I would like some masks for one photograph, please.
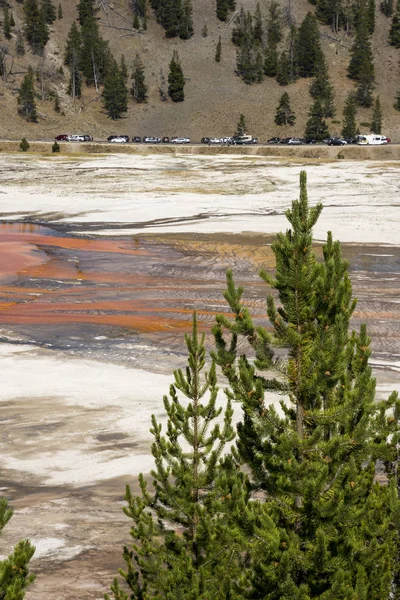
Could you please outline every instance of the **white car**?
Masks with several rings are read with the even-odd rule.
[[[115,136],[117,137],[113,137],[110,141],[110,143],[127,143],[128,140],[127,140],[125,136]]]
[[[233,138],[231,137],[225,137],[221,139],[221,143],[224,143],[229,144],[233,143]]]
[[[210,137],[209,144],[219,144],[223,143],[222,140],[223,139],[217,138],[211,138]]]
[[[190,138],[184,137],[177,137],[171,139],[171,143],[178,144],[187,144],[191,142]]]
[[[157,137],[152,137],[147,136],[143,137],[143,142],[146,143],[155,143],[153,144],[161,143],[161,138]]]
[[[68,135],[68,141],[74,142],[72,141],[78,142],[85,141],[85,136],[81,135],[71,134],[73,135]]]

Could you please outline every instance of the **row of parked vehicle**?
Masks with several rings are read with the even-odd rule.
[[[139,143],[158,144],[162,143],[183,144],[190,144],[192,140],[188,137],[144,137],[134,136],[131,138],[127,135],[110,135],[106,140],[111,143]],[[360,135],[354,138],[340,138],[334,137],[322,141],[329,146],[342,146],[348,144],[356,144],[363,145],[367,144],[378,145],[386,144],[391,142],[390,138],[382,135],[372,134]],[[220,138],[212,137],[203,137],[200,143],[211,145],[241,145],[258,144],[258,139],[250,135],[239,135],[241,136],[225,137]],[[300,138],[292,137],[284,138],[274,137],[267,140],[267,144],[284,144],[291,145],[316,144],[317,140],[313,138]],[[61,134],[54,138],[58,141],[83,142],[94,141],[90,135],[74,134]]]
[[[374,134],[370,134],[366,135],[359,135],[353,138],[342,138],[334,137],[323,140],[322,143],[332,146],[341,146],[349,144],[353,144],[364,145],[368,144],[375,145],[383,145],[391,142],[391,139],[386,137],[386,136]],[[297,138],[293,137],[289,138],[285,138],[273,137],[268,140],[266,144],[286,144],[291,145],[314,144],[318,143],[316,139],[312,138]]]

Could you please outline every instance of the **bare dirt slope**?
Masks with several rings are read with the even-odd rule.
[[[216,19],[214,0],[197,0],[193,2],[195,33],[191,40],[165,39],[163,30],[156,22],[153,11],[149,9],[149,24],[146,32],[134,33],[130,25],[132,19],[127,0],[101,3],[106,9],[99,12],[102,36],[109,40],[112,51],[117,57],[124,54],[130,67],[136,53],[140,54],[145,65],[146,81],[149,87],[148,104],[137,105],[130,101],[127,117],[115,123],[104,114],[100,97],[91,89],[85,89],[82,100],[73,103],[66,93],[65,81],[47,83],[50,89],[57,90],[60,96],[64,115],[54,113],[52,101],[38,101],[38,109],[42,116],[38,124],[28,124],[17,115],[17,90],[23,75],[30,63],[36,69],[41,59],[28,53],[22,58],[15,57],[15,33],[9,42],[1,40],[9,49],[8,63],[11,73],[6,82],[0,81],[0,138],[19,138],[24,135],[31,139],[50,139],[59,133],[75,131],[87,132],[101,139],[114,132],[132,135],[188,135],[197,140],[204,136],[233,134],[240,112],[246,115],[250,133],[264,140],[273,135],[302,135],[310,103],[309,88],[310,80],[304,78],[284,89],[273,80],[269,79],[250,87],[235,75],[236,50],[231,41],[232,24],[225,25]],[[386,44],[390,22],[380,11],[377,2],[376,27],[373,39],[377,85],[384,112],[384,133],[394,139],[400,139],[400,119],[393,107],[396,90],[400,87],[399,74],[399,51]],[[347,92],[353,88],[353,83],[345,76],[352,39],[341,32],[335,42],[329,28],[321,27],[322,41],[336,93],[337,112],[336,121],[330,124],[330,134],[340,134],[343,103]],[[64,19],[55,22],[46,50],[45,65],[54,69],[62,66],[66,35],[76,14],[76,0],[62,0]],[[161,102],[159,97],[160,71],[167,77],[170,58],[174,49],[178,50],[187,82],[184,103]],[[276,127],[273,120],[278,99],[284,90],[288,91],[298,121],[293,128]],[[306,0],[292,2],[296,21],[299,25],[307,11],[314,9]],[[12,3],[17,29],[23,25],[21,5]],[[220,35],[222,40],[222,60],[219,64],[214,61],[216,43]],[[358,110],[358,123],[371,120],[371,110]],[[237,5],[252,10],[255,6],[255,0],[245,0]],[[266,16],[269,1],[261,0],[261,10]],[[208,32],[207,38],[203,38],[201,32],[206,23]]]

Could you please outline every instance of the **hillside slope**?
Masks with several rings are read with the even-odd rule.
[[[149,87],[148,104],[137,105],[130,98],[128,114],[117,122],[111,121],[103,111],[101,99],[94,89],[84,87],[82,99],[73,102],[66,92],[67,80],[47,82],[48,88],[59,93],[63,114],[59,115],[54,110],[52,100],[38,101],[37,106],[40,116],[38,124],[28,123],[17,114],[17,90],[29,65],[37,70],[43,60],[46,69],[62,67],[66,36],[73,21],[77,16],[77,0],[62,0],[63,18],[53,24],[43,59],[30,53],[27,44],[25,56],[15,56],[16,31],[23,26],[23,6],[10,0],[16,24],[11,41],[1,39],[0,44],[8,48],[7,65],[11,72],[6,82],[0,80],[0,137],[5,138],[51,139],[59,133],[80,132],[89,133],[97,139],[104,139],[112,133],[125,133],[131,135],[187,135],[197,141],[203,136],[232,135],[241,112],[246,116],[249,131],[263,141],[272,136],[303,135],[311,98],[309,94],[310,79],[301,79],[286,87],[279,86],[275,80],[266,78],[262,83],[249,86],[235,75],[236,61],[236,49],[231,40],[233,24],[222,23],[215,15],[215,0],[196,0],[193,4],[194,35],[190,40],[167,39],[149,7],[148,31],[138,33],[131,29],[132,15],[128,7],[128,0],[102,1],[99,19],[102,36],[109,41],[111,50],[117,59],[124,53],[129,69],[136,54],[139,53],[145,66],[146,83]],[[395,140],[400,140],[400,113],[393,108],[396,91],[400,87],[399,66],[400,51],[388,45],[387,41],[390,22],[376,6],[376,29],[372,37],[376,75],[376,92],[380,95],[384,115],[383,132]],[[344,98],[355,84],[345,76],[352,39],[342,31],[334,38],[328,27],[320,26],[322,44],[335,90],[336,118],[329,122],[330,134],[340,134]],[[162,102],[159,95],[160,69],[167,79],[169,62],[174,50],[178,51],[186,81],[184,103]],[[288,91],[297,119],[295,127],[279,127],[274,124],[275,111],[279,98],[284,91]],[[307,12],[315,9],[305,0],[292,0],[291,5],[298,25]],[[357,123],[371,120],[371,109],[358,109]],[[237,1],[238,10],[243,5],[246,10],[255,10],[256,0]],[[222,41],[222,58],[220,63],[215,62],[215,50],[219,35]],[[262,0],[260,4],[263,15],[267,13],[269,0]],[[209,32],[206,38],[201,35],[204,24]]]

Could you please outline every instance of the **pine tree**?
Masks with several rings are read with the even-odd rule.
[[[135,13],[133,17],[133,28],[137,30],[141,29],[140,28],[140,23],[139,16]]]
[[[21,31],[18,31],[17,35],[16,44],[16,51],[17,55],[21,56],[25,54],[25,50],[23,37]]]
[[[184,92],[185,80],[177,51],[175,50],[169,65],[168,86],[168,94],[173,102],[180,102],[184,101]]]
[[[242,302],[243,288],[237,288],[230,272],[225,297],[234,316],[233,322],[225,314],[218,317],[214,333],[217,346],[216,358],[229,382],[229,397],[241,403],[244,416],[238,427],[238,452],[249,469],[254,487],[263,492],[263,508],[272,518],[280,532],[281,542],[273,554],[274,566],[269,569],[267,543],[263,555],[252,554],[254,572],[248,597],[272,600],[350,599],[379,600],[390,598],[399,538],[399,499],[393,467],[398,460],[400,404],[396,393],[381,402],[375,402],[375,382],[369,362],[371,352],[365,324],[361,325],[359,332],[349,331],[349,323],[356,304],[353,298],[347,262],[342,259],[340,244],[329,234],[322,250],[322,262],[312,249],[312,231],[323,206],[308,207],[306,173],[300,174],[300,197],[285,214],[292,228],[280,234],[272,247],[276,261],[275,278],[263,270],[260,277],[278,294],[279,307],[272,293],[267,298],[268,328],[254,323],[246,303]],[[385,473],[389,483],[381,486],[376,482],[375,463],[379,458],[389,465]],[[269,391],[282,395],[279,412],[266,396]],[[254,352],[249,358],[241,353],[248,346]]]
[[[29,122],[37,122],[36,103],[35,105],[34,78],[33,71],[31,67],[29,67],[28,72],[25,76],[22,82],[21,86],[19,90],[18,101],[19,108],[18,109],[18,113],[22,116]]]
[[[290,62],[288,54],[286,51],[283,51],[280,56],[278,61],[277,68],[276,80],[280,86],[285,86],[292,82],[291,81],[290,76]]]
[[[357,26],[355,40],[351,52],[351,59],[348,68],[348,77],[357,82],[356,97],[357,103],[361,106],[369,108],[373,103],[372,92],[374,88],[375,76],[371,43],[365,16],[361,13]]]
[[[41,11],[43,12],[45,24],[46,23],[50,25],[55,21],[56,21],[57,16],[55,7],[52,1],[53,0],[42,0],[41,7]]]
[[[10,555],[0,561],[0,597],[6,600],[24,600],[26,588],[35,580],[35,575],[29,572],[29,563],[35,551],[35,549],[28,540],[21,540],[17,544]],[[0,534],[11,518],[13,513],[5,498],[0,498]],[[29,144],[24,137],[20,145],[21,150],[25,151],[29,148]]]
[[[15,27],[16,24],[15,21],[13,14],[13,12],[11,12],[10,15],[10,27]]]
[[[147,91],[148,89],[145,83],[144,67],[139,55],[137,54],[134,61],[133,66],[132,80],[133,80],[131,91],[134,100],[138,103],[143,103],[147,102]]]
[[[400,90],[398,90],[396,95],[395,100],[394,108],[398,111],[400,111]]]
[[[356,136],[357,132],[356,116],[357,106],[355,97],[354,93],[349,93],[346,99],[345,106],[343,112],[343,121],[342,136],[346,138],[353,138]]]
[[[54,109],[56,113],[60,113],[61,111],[61,107],[60,100],[58,94],[59,93],[55,93],[54,102]]]
[[[254,16],[253,37],[254,41],[257,43],[261,45],[263,40],[263,28],[261,10],[259,2],[257,2],[256,9]]]
[[[80,72],[82,51],[82,40],[80,32],[75,22],[73,22],[68,35],[64,58],[64,64],[68,66],[70,74],[68,90],[68,94],[72,96],[73,99],[81,97],[82,79]]]
[[[335,116],[334,99],[334,92],[332,84],[331,84],[328,72],[328,67],[322,52],[317,66],[315,77],[310,87],[310,93],[313,98],[321,100],[324,111],[324,117],[331,118]]]
[[[389,33],[389,44],[397,48],[400,48],[400,1],[398,0],[397,4],[396,11],[393,16],[393,17]]]
[[[295,115],[290,106],[290,102],[288,92],[284,92],[281,97],[276,111],[275,119],[274,120],[276,124],[282,126],[282,125],[286,126],[295,124],[296,119]]]
[[[58,6],[58,12],[57,16],[60,21],[63,17],[63,14],[61,2]]]
[[[307,138],[312,138],[321,141],[325,139],[329,138],[329,134],[328,127],[324,118],[325,110],[323,105],[320,99],[316,99],[312,105],[309,112],[309,118],[306,123],[305,136]]]
[[[80,0],[78,6],[78,19],[81,26],[81,32],[82,41],[80,61],[80,68],[88,86],[94,86],[97,92],[105,78],[112,60],[107,41],[103,40],[99,32],[97,17],[98,8],[96,4],[96,0]]]
[[[126,84],[128,80],[128,70],[124,54],[122,54],[120,60],[120,72]]]
[[[193,24],[192,14],[193,12],[191,0],[183,0],[182,16],[181,18],[179,30],[179,37],[182,39],[188,39],[193,36],[194,31]]]
[[[266,29],[267,33],[267,42],[265,50],[264,63],[264,74],[269,77],[276,77],[278,66],[278,45],[282,38],[282,17],[279,5],[273,0],[270,5],[269,10]]]
[[[218,42],[216,48],[215,57],[215,61],[219,63],[221,60],[221,53],[222,49],[221,36],[219,36]]]
[[[203,25],[205,26],[203,26],[201,34],[203,38],[206,38],[208,35],[208,29],[206,24]]]
[[[221,21],[226,21],[228,16],[229,12],[235,10],[236,5],[235,0],[216,0],[216,12],[217,18]]]
[[[296,52],[299,77],[312,77],[316,75],[318,66],[320,64],[322,52],[320,41],[320,35],[316,18],[310,11],[304,19],[299,28],[297,38],[297,45]]]
[[[55,141],[52,146],[52,153],[60,153],[60,148],[61,150],[60,146],[57,141]]]
[[[104,108],[108,115],[112,120],[116,120],[122,117],[123,113],[127,112],[128,108],[128,92],[124,78],[115,60],[113,59],[104,82],[104,89],[102,95]]]
[[[242,114],[240,114],[239,119],[237,123],[235,135],[237,136],[241,136],[247,133],[247,126],[245,116]]]
[[[26,138],[24,137],[23,137],[19,145],[20,150],[24,152],[28,151],[30,147],[30,145]]]
[[[380,9],[383,14],[387,17],[391,17],[393,14],[393,0],[383,0],[380,4]]]
[[[245,599],[239,588],[246,568],[245,558],[246,540],[241,537],[235,524],[236,518],[246,519],[246,509],[252,511],[245,475],[236,470],[231,457],[222,458],[224,450],[235,434],[232,424],[233,411],[229,400],[223,410],[216,405],[218,393],[215,364],[211,364],[209,372],[204,373],[206,355],[203,336],[199,338],[196,319],[194,315],[192,336],[185,336],[188,353],[188,363],[185,371],[179,370],[174,371],[174,384],[170,386],[169,396],[163,398],[167,419],[166,433],[162,435],[162,427],[153,414],[151,432],[153,436],[152,452],[156,466],[152,472],[154,492],[150,493],[143,475],[139,477],[141,496],[134,497],[128,485],[126,489],[124,513],[131,519],[132,548],[125,546],[123,554],[127,569],[119,571],[132,598],[144,598],[202,600],[234,600]],[[116,578],[111,588],[114,600],[129,598]]]
[[[42,54],[45,46],[49,38],[48,26],[45,20],[45,15],[43,10],[39,10],[37,0],[25,0],[23,7],[25,20],[25,28],[24,26],[25,37],[31,47],[33,54]]]
[[[370,131],[376,134],[382,134],[382,121],[383,117],[382,112],[379,96],[377,96],[374,104],[371,124]]]
[[[4,15],[3,26],[3,32],[6,39],[11,39],[11,29],[10,16],[9,9],[7,4],[5,4],[3,8]]]

